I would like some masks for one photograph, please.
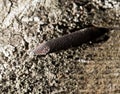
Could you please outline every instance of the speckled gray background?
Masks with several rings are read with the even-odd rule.
[[[101,41],[98,43],[85,44],[81,46],[49,54],[45,56],[32,56],[30,53],[38,44],[48,40],[56,38],[75,31],[79,29],[84,28],[91,24],[98,26],[107,27],[120,27],[120,4],[119,0],[1,0],[0,3],[0,94],[119,94],[120,92],[120,30],[113,30],[105,36],[110,37],[105,41]]]

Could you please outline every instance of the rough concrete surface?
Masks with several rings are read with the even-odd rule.
[[[120,92],[120,30],[115,29],[110,31],[110,33],[105,35],[99,42],[95,43],[84,44],[81,46],[49,54],[45,56],[32,56],[30,53],[38,44],[48,40],[52,39],[74,32],[79,29],[84,28],[92,24],[97,26],[108,27],[120,27],[120,0],[0,0],[0,94],[119,94]]]

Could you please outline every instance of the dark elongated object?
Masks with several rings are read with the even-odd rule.
[[[47,55],[45,54],[49,53],[65,49],[72,47],[78,46],[84,43],[86,43],[95,39],[101,36],[110,30],[108,28],[104,28],[92,26],[84,29],[82,29],[81,30],[71,33],[72,34],[68,34],[58,38],[50,40],[46,42],[42,43],[33,50],[34,55]]]

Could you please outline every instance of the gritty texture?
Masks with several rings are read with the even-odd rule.
[[[58,52],[49,54],[45,56],[32,56],[30,53],[36,45],[45,41],[52,39],[74,32],[79,29],[87,27],[89,25],[94,24],[97,26],[120,27],[120,4],[119,0],[1,0],[0,3],[0,94],[82,94],[80,93],[87,94],[85,93],[92,94],[115,94],[120,93],[120,30],[113,30],[105,37],[109,37],[106,41],[102,38],[102,40],[96,43],[85,44],[81,46]]]

